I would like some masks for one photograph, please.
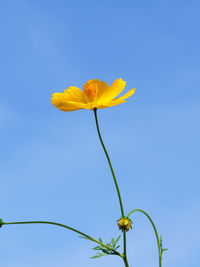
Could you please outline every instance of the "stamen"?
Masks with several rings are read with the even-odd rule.
[[[92,101],[96,100],[98,92],[98,85],[96,81],[95,80],[91,80],[87,82],[83,87],[86,98],[90,101]]]

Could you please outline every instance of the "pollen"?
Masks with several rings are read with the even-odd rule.
[[[87,82],[83,87],[86,98],[90,101],[92,101],[96,100],[98,92],[98,85],[96,81],[95,80],[91,80]]]

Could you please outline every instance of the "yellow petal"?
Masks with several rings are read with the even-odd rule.
[[[111,85],[110,87],[106,87],[106,85],[104,84],[101,96],[102,97],[98,100],[102,101],[103,100],[105,102],[109,102],[107,101],[111,100],[120,94],[124,88],[126,84],[125,80],[124,82],[120,77],[120,79],[116,79]]]
[[[80,102],[85,103],[85,101],[83,95],[83,91],[80,89],[76,87],[70,86],[72,87],[70,87],[66,90],[64,90],[65,98],[65,100],[67,100],[75,102]]]
[[[118,105],[122,103],[126,102],[126,100],[118,101],[114,101],[114,100],[106,104],[101,104],[97,105],[97,109],[100,109],[101,107],[101,109],[114,106]]]
[[[132,89],[122,96],[117,98],[113,99],[113,101],[120,101],[126,99],[132,95],[135,91],[137,89],[134,88]]]
[[[71,111],[81,109],[85,104],[85,103],[82,90],[76,87],[70,87],[66,90],[64,90],[64,93],[54,93],[52,97],[52,104],[59,109],[63,111]]]
[[[97,108],[104,108],[113,106],[118,105],[127,101],[124,99],[126,99],[132,95],[135,91],[135,88],[133,88],[124,95],[118,98],[116,98],[112,100],[107,103],[103,102],[105,103],[99,103],[97,106]]]
[[[102,100],[105,96],[109,90],[109,87],[107,83],[103,81],[99,81],[97,78],[96,80],[98,84],[98,95],[97,99],[100,100]]]
[[[72,111],[80,109],[80,108],[75,105],[72,103],[67,103],[65,99],[65,93],[54,93],[52,96],[52,104],[57,108],[63,111]]]

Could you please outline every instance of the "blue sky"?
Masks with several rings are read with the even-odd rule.
[[[66,113],[58,110],[51,105],[50,100],[52,93],[62,91],[72,85],[80,87],[89,79],[98,78],[111,84],[114,79],[121,77],[127,81],[126,90],[136,87],[136,93],[123,105],[98,111],[98,116],[102,134],[112,160],[121,191],[126,213],[135,208],[144,209],[151,215],[163,237],[164,245],[169,249],[164,255],[163,266],[177,267],[196,266],[200,265],[199,250],[200,231],[199,226],[199,187],[200,113],[199,98],[200,72],[199,1],[104,1],[7,1],[0,2],[1,59],[0,63],[1,83],[0,114],[1,161],[0,216],[4,221],[37,220],[48,220],[61,222],[76,228],[97,238],[101,236],[106,241],[119,234],[116,223],[120,216],[119,204],[110,172],[98,139],[92,111],[84,110]],[[120,267],[124,264],[116,257],[106,257],[94,260],[88,258],[93,255],[92,244],[80,239],[72,232],[50,226],[36,225],[3,227],[0,232],[0,265],[4,267],[85,266],[89,267],[110,266]],[[136,213],[133,219],[133,229],[128,235],[128,255],[130,267],[158,266],[156,242],[151,226],[142,215]]]

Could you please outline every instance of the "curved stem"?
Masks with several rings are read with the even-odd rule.
[[[135,209],[131,211],[127,216],[128,217],[134,212],[140,212],[142,213],[148,218],[152,225],[155,233],[157,242],[159,257],[159,267],[163,266],[162,265],[162,253],[160,245],[160,242],[157,230],[154,223],[151,218],[145,211],[139,209]]]
[[[100,131],[97,117],[97,110],[95,107],[94,112],[96,125],[99,138],[104,151],[111,171],[114,181],[117,192],[120,205],[122,217],[124,217],[124,212],[121,196],[120,192],[116,178],[111,162],[110,158],[103,142]]]
[[[112,166],[111,161],[105,146],[102,138],[101,135],[98,122],[97,114],[97,110],[95,107],[94,112],[96,125],[99,138],[104,151],[110,168],[113,178],[117,192],[120,205],[121,213],[123,219],[124,215],[124,211],[123,207],[122,200],[119,188],[114,171]],[[125,231],[123,232],[124,248],[123,259],[126,267],[128,267],[127,255],[126,248],[126,233]]]
[[[107,246],[95,239],[86,234],[83,233],[73,228],[66,225],[54,222],[46,221],[25,221],[21,222],[1,222],[1,227],[2,225],[6,225],[23,224],[49,224],[62,227],[68,229],[77,233],[81,235],[94,242],[95,242],[108,249],[110,249],[111,248]],[[121,256],[116,250],[112,249],[113,252],[117,255]]]

